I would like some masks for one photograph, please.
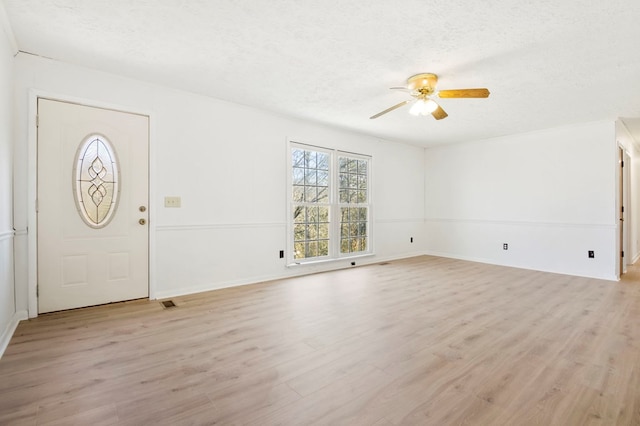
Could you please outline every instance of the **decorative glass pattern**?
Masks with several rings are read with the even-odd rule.
[[[119,166],[116,154],[112,146],[104,136],[94,134],[86,138],[78,148],[74,164],[74,193],[76,205],[81,217],[86,224],[93,228],[101,228],[107,225],[114,215],[117,207],[119,196]]]
[[[338,158],[339,172],[339,188],[340,220],[340,254],[363,252],[368,250],[368,205],[369,199],[368,192],[369,168],[368,160],[364,159],[341,156]]]
[[[294,259],[321,257],[329,255],[329,202],[330,198],[329,183],[330,154],[295,147],[292,151],[292,183],[294,254]]]

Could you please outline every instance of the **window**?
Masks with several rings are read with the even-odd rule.
[[[368,206],[368,160],[338,156],[339,170],[339,195],[340,217],[340,253],[354,253],[367,251]]]
[[[291,251],[290,260],[297,263],[346,257],[370,253],[370,196],[369,189],[370,157],[299,144],[292,142],[290,153],[290,183],[289,196],[291,217],[288,228]]]
[[[107,225],[112,218],[117,207],[120,183],[118,179],[119,175],[118,163],[115,152],[107,139],[102,136],[93,134],[82,141],[77,151],[74,163],[74,197],[79,214],[83,221],[92,228],[101,228]]]

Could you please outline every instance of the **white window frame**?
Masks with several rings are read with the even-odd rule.
[[[371,244],[372,240],[371,238],[372,230],[371,225],[372,221],[371,206],[371,169],[372,165],[371,156],[336,150],[333,164],[334,168],[333,173],[335,185],[334,191],[335,193],[335,199],[332,204],[336,220],[335,226],[337,231],[337,238],[330,240],[336,244],[336,257],[341,258],[349,258],[372,254]],[[339,157],[347,157],[350,159],[363,160],[367,161],[367,203],[341,203],[339,191]],[[367,207],[367,217],[366,221],[367,227],[367,233],[366,237],[367,243],[367,249],[363,251],[345,253],[341,253],[341,208],[348,207],[354,208],[363,207]]]
[[[287,147],[287,198],[287,224],[286,228],[287,248],[287,266],[293,266],[356,258],[366,256],[374,255],[373,236],[373,223],[372,182],[373,158],[369,155],[350,152],[300,142],[293,140],[288,140]],[[326,153],[330,156],[329,180],[329,256],[294,259],[294,223],[293,212],[294,206],[293,195],[293,170],[292,153],[295,148],[311,151]],[[367,203],[357,204],[339,203],[339,157],[346,157],[354,159],[367,161]],[[346,253],[340,253],[341,240],[340,235],[340,218],[341,208],[346,206],[356,207],[361,206],[367,208],[367,247],[365,251]]]

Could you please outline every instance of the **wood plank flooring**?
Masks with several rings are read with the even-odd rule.
[[[136,301],[45,315],[21,323],[0,363],[0,424],[5,425],[305,425],[640,425],[640,267],[635,267],[618,283],[424,256],[404,260],[175,298],[176,308],[164,309],[158,301]]]

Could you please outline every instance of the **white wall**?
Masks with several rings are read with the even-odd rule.
[[[609,279],[616,279],[616,178],[615,169],[616,157],[615,128],[613,122],[599,122],[428,149],[425,156],[426,250],[432,254],[524,268]],[[595,250],[595,259],[588,259],[587,250]],[[503,250],[503,243],[509,243],[508,250]]]
[[[0,356],[4,351],[18,321],[18,317],[15,307],[13,261],[13,247],[14,237],[12,211],[13,199],[12,184],[13,180],[12,151],[12,120],[11,122],[13,63],[13,48],[5,31],[9,31],[4,20],[0,19],[0,172]],[[4,12],[0,4],[0,18],[4,18]]]
[[[285,260],[278,257],[279,251],[286,248],[286,173],[287,137],[294,138],[298,141],[372,155],[373,159],[374,242],[377,256],[356,260],[359,264],[409,256],[422,253],[421,239],[424,229],[423,149],[384,141],[260,111],[243,106],[149,84],[28,55],[21,54],[16,57],[16,183],[16,221],[20,229],[27,229],[30,179],[29,165],[33,160],[33,142],[30,138],[29,89],[65,98],[84,99],[94,104],[119,106],[127,110],[151,113],[151,235],[155,258],[150,266],[156,298],[282,277],[349,265],[348,260],[316,266],[285,267]],[[31,283],[27,283],[27,248],[18,251],[18,300],[22,307],[26,304]],[[163,208],[164,196],[181,196],[182,208]],[[408,242],[413,235],[415,243]]]
[[[357,260],[358,265],[425,253],[519,267],[610,279],[616,277],[616,172],[616,129],[613,122],[590,123],[531,133],[427,149],[383,141],[234,104],[20,53],[13,62],[15,99],[14,194],[14,222],[16,229],[16,310],[33,309],[35,283],[27,262],[34,247],[27,244],[34,231],[27,235],[34,184],[35,155],[33,92],[151,114],[151,187],[152,290],[157,298],[348,266],[349,261],[287,268],[277,252],[286,248],[286,171],[287,139],[373,155],[374,246],[377,256]],[[181,209],[163,208],[163,197],[168,195],[182,197]],[[596,259],[587,259],[587,250],[595,250]],[[509,251],[502,250],[502,243],[509,243]],[[10,152],[10,144],[0,146]],[[639,251],[636,237],[634,253]]]

